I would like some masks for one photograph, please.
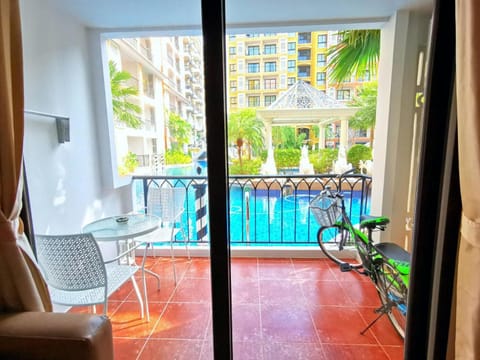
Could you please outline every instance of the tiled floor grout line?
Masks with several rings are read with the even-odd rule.
[[[205,350],[207,342],[207,336],[209,328],[209,326],[213,326],[212,321],[212,310],[210,306],[209,315],[209,319],[206,326],[204,333],[202,345],[200,350],[198,360],[202,359],[203,354]],[[212,340],[213,342],[213,339]]]
[[[388,354],[385,350],[382,343],[377,336],[371,327],[368,331],[373,337],[377,343],[382,349],[386,355],[390,358]],[[365,328],[366,327],[370,324],[369,323],[362,313],[359,310],[360,305],[354,303],[353,305],[355,305],[356,311],[360,316],[365,324]],[[347,292],[343,283],[346,281],[339,281],[340,285],[345,292]],[[373,311],[377,308],[379,307],[375,306],[362,306],[360,307],[367,308],[372,308]],[[360,281],[362,280],[357,280]]]
[[[152,335],[158,324],[161,321],[162,317],[165,313],[178,287],[181,282],[185,277],[192,262],[192,260],[188,260],[188,265],[185,271],[182,276],[178,281],[178,278],[174,288],[174,289],[165,303],[165,305],[162,310],[162,311],[159,316],[151,330],[146,338],[145,342],[139,352],[136,359],[138,360],[141,356],[147,344],[150,340]],[[158,264],[158,259],[157,261],[155,264]],[[160,284],[160,289],[161,287],[161,282]],[[161,290],[156,290],[159,291]]]
[[[385,353],[388,359],[390,359],[390,356],[389,356],[384,347],[386,345],[382,343],[378,338],[373,329],[370,329],[367,331],[371,332],[371,333],[384,353]],[[357,310],[360,316],[366,324],[367,327],[369,323],[367,320],[359,310]]]
[[[261,358],[263,359],[265,358],[264,351],[264,341],[263,337],[264,330],[263,332],[262,311],[261,293],[260,284],[260,262],[258,256],[256,259],[256,272],[257,290],[258,300],[259,322],[260,330],[261,352]]]
[[[323,344],[321,340],[320,335],[312,315],[311,307],[308,302],[307,300],[308,300],[305,294],[304,289],[303,283],[300,283],[300,287],[304,301],[305,306],[309,314],[310,318],[310,319],[315,330],[316,338],[317,336],[318,343],[321,349],[324,360],[325,359],[327,358]],[[295,264],[292,259],[292,261],[294,269],[296,269]],[[295,270],[295,273],[297,273],[296,270]]]

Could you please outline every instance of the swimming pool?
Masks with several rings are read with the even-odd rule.
[[[316,235],[319,227],[313,215],[309,209],[309,203],[320,190],[296,190],[288,192],[277,190],[254,189],[248,186],[241,186],[236,184],[230,186],[230,209],[229,213],[231,245],[312,245],[316,244]],[[192,242],[197,242],[196,227],[195,190],[190,184],[192,179],[186,179],[175,180],[175,186],[183,186],[187,189],[186,210],[182,219],[182,226],[187,231],[187,235]],[[363,204],[361,191],[350,191],[345,193],[345,204],[347,209],[351,209],[350,215],[354,224],[359,222],[360,210],[368,214],[370,207],[369,202]],[[133,193],[134,203],[137,210],[143,209],[143,181],[134,180]],[[176,176],[187,176],[188,168],[181,170],[181,174],[177,168]],[[247,221],[247,208],[248,207],[251,220]],[[208,207],[208,197],[204,197],[206,202]],[[246,198],[249,198],[248,205]],[[175,176],[171,174],[167,176]]]

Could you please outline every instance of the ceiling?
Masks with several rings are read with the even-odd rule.
[[[434,0],[299,0],[226,0],[226,17],[227,29],[250,28],[282,28],[307,26],[322,27],[332,29],[349,24],[356,27],[365,26],[373,26],[384,21],[398,10],[403,9],[431,12]],[[174,30],[199,29],[201,22],[201,0],[46,0],[55,8],[74,17],[81,23],[88,27],[115,30]],[[37,0],[22,0],[26,1],[39,1]]]

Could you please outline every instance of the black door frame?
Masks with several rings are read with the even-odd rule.
[[[208,168],[208,190],[210,239],[212,306],[213,348],[214,358],[223,360],[232,359],[232,321],[230,265],[230,247],[228,213],[229,205],[227,163],[227,119],[225,101],[226,97],[225,56],[225,0],[202,0],[202,27],[204,48],[206,133]]]
[[[455,76],[455,1],[440,0],[435,3],[429,52],[425,110],[418,189],[416,204],[412,259],[412,269],[409,293],[407,332],[405,340],[405,359],[444,359],[446,356],[458,242],[458,233],[460,225],[461,203],[459,191],[457,150],[455,140],[456,136],[454,92]]]

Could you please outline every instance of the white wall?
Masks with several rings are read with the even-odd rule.
[[[390,216],[391,223],[385,232],[381,234],[383,240],[397,242],[400,246],[405,246],[408,190],[410,175],[411,152],[413,141],[414,115],[418,51],[426,46],[428,35],[429,15],[422,15],[399,10],[382,29],[381,39],[376,122],[373,157],[374,159],[372,205],[371,214]]]
[[[49,5],[51,1],[21,0],[21,10],[24,62],[25,108],[45,112],[64,115],[70,117],[70,143],[58,144],[54,120],[30,115],[25,116],[25,160],[35,233],[51,233],[52,234],[80,232],[83,225],[95,219],[128,211],[131,206],[130,187],[125,187],[115,190],[108,182],[103,181],[100,160],[101,144],[109,142],[98,134],[98,123],[105,122],[104,118],[96,116],[95,101],[92,89],[95,84],[104,82],[92,76],[92,62],[89,56],[89,38],[86,29],[69,16],[57,12]]]

